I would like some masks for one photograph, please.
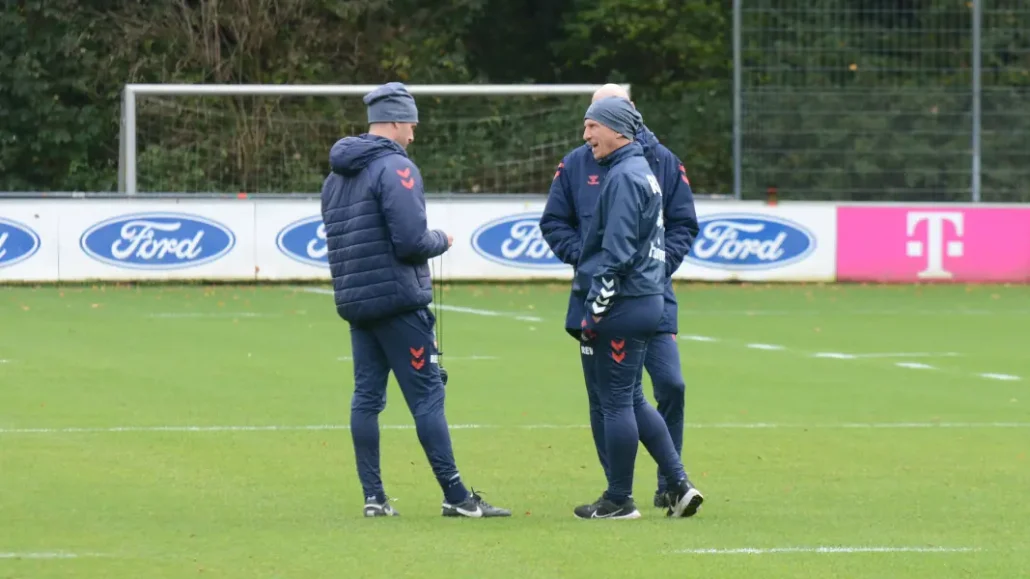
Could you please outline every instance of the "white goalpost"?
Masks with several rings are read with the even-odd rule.
[[[337,139],[367,131],[365,107],[360,98],[378,85],[306,85],[126,84],[123,94],[119,164],[119,192],[131,195],[141,192],[166,193],[317,193],[328,169],[328,150]],[[582,116],[599,84],[505,84],[407,85],[419,106],[420,124],[408,153],[421,168],[428,193],[546,193],[555,167],[565,152],[582,143]]]

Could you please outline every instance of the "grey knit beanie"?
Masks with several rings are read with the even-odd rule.
[[[615,96],[600,99],[590,105],[585,114],[584,118],[593,120],[612,129],[633,141],[635,135],[643,123],[642,117],[629,100]]]
[[[368,123],[393,122],[418,123],[418,113],[414,98],[401,82],[390,82],[379,87],[365,95],[363,101],[367,107]]]

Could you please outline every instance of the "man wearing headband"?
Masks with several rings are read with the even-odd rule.
[[[641,125],[634,138],[643,148],[645,157],[661,186],[665,227],[666,277],[664,292],[664,311],[657,335],[647,349],[644,366],[650,376],[657,407],[671,434],[677,454],[681,454],[683,444],[685,389],[676,339],[678,315],[676,298],[672,283],[672,276],[688,253],[698,230],[698,225],[691,188],[683,165],[673,152],[663,146],[646,126]],[[607,169],[599,165],[589,144],[583,144],[565,156],[557,169],[540,224],[543,235],[553,251],[562,261],[575,267],[578,263],[582,245],[582,232],[592,219],[599,190]],[[588,378],[588,397],[590,404],[590,420],[596,448],[603,468],[607,474],[607,461],[604,448],[604,424],[601,406]],[[574,338],[579,339],[585,296],[571,292],[565,327]],[[606,84],[593,94],[593,102],[610,96],[617,96],[629,100],[626,90],[617,84]],[[657,489],[654,496],[654,506],[668,508],[665,478],[659,472]],[[589,358],[582,356],[585,365]]]
[[[633,139],[643,125],[642,117],[627,99],[609,96],[592,102],[584,117],[584,138],[594,157],[608,171],[600,187],[591,220],[582,230],[582,246],[576,269],[572,292],[585,297],[581,325],[581,351],[586,381],[602,407],[604,455],[608,488],[596,502],[574,508],[578,518],[632,519],[641,517],[632,497],[634,467],[638,446],[641,441],[657,463],[666,483],[667,517],[686,517],[694,515],[704,499],[689,482],[666,425],[659,413],[644,398],[640,380],[648,345],[656,335],[663,315],[666,274],[666,255],[661,186],[648,165],[642,146]]]
[[[323,183],[321,200],[337,314],[350,324],[355,383],[351,407],[351,430],[358,474],[365,498],[365,517],[394,516],[398,514],[389,503],[380,475],[380,449],[378,415],[385,409],[388,374],[393,372],[415,421],[418,437],[444,495],[442,515],[472,518],[510,516],[510,511],[491,506],[465,487],[455,463],[444,407],[445,388],[437,362],[433,315],[427,306],[432,302],[432,285],[428,260],[446,252],[454,239],[440,230],[428,230],[422,181],[419,170],[406,154],[419,118],[414,99],[402,83],[391,82],[365,94],[369,131],[358,136],[341,138],[330,150],[331,171]]]

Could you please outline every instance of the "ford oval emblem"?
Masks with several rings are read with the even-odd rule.
[[[318,267],[325,267],[328,263],[328,251],[325,227],[320,216],[315,216],[302,219],[289,224],[278,233],[276,240],[277,247],[285,255],[299,262]]]
[[[471,242],[474,250],[483,257],[491,261],[508,266],[519,268],[544,269],[560,269],[568,267],[556,257],[543,237],[539,225],[541,213],[528,213],[504,217],[487,223],[479,227],[473,234]]]
[[[814,234],[802,225],[782,218],[767,215],[734,213],[709,215],[699,219],[699,233],[686,259],[694,264],[717,269],[742,270],[763,270],[777,268],[803,260],[813,252],[817,244]]]
[[[29,226],[0,217],[0,268],[10,266],[28,259],[38,251],[41,244],[39,236]]]
[[[98,223],[87,229],[80,239],[80,246],[87,255],[101,262],[123,268],[153,270],[166,270],[188,268],[212,262],[226,255],[235,245],[235,236],[229,228],[215,221],[194,215],[160,212],[152,212],[118,216]]]

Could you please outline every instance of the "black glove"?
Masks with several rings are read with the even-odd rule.
[[[444,386],[446,386],[448,381],[448,374],[445,368],[441,366],[440,365],[439,370],[441,379]]]

